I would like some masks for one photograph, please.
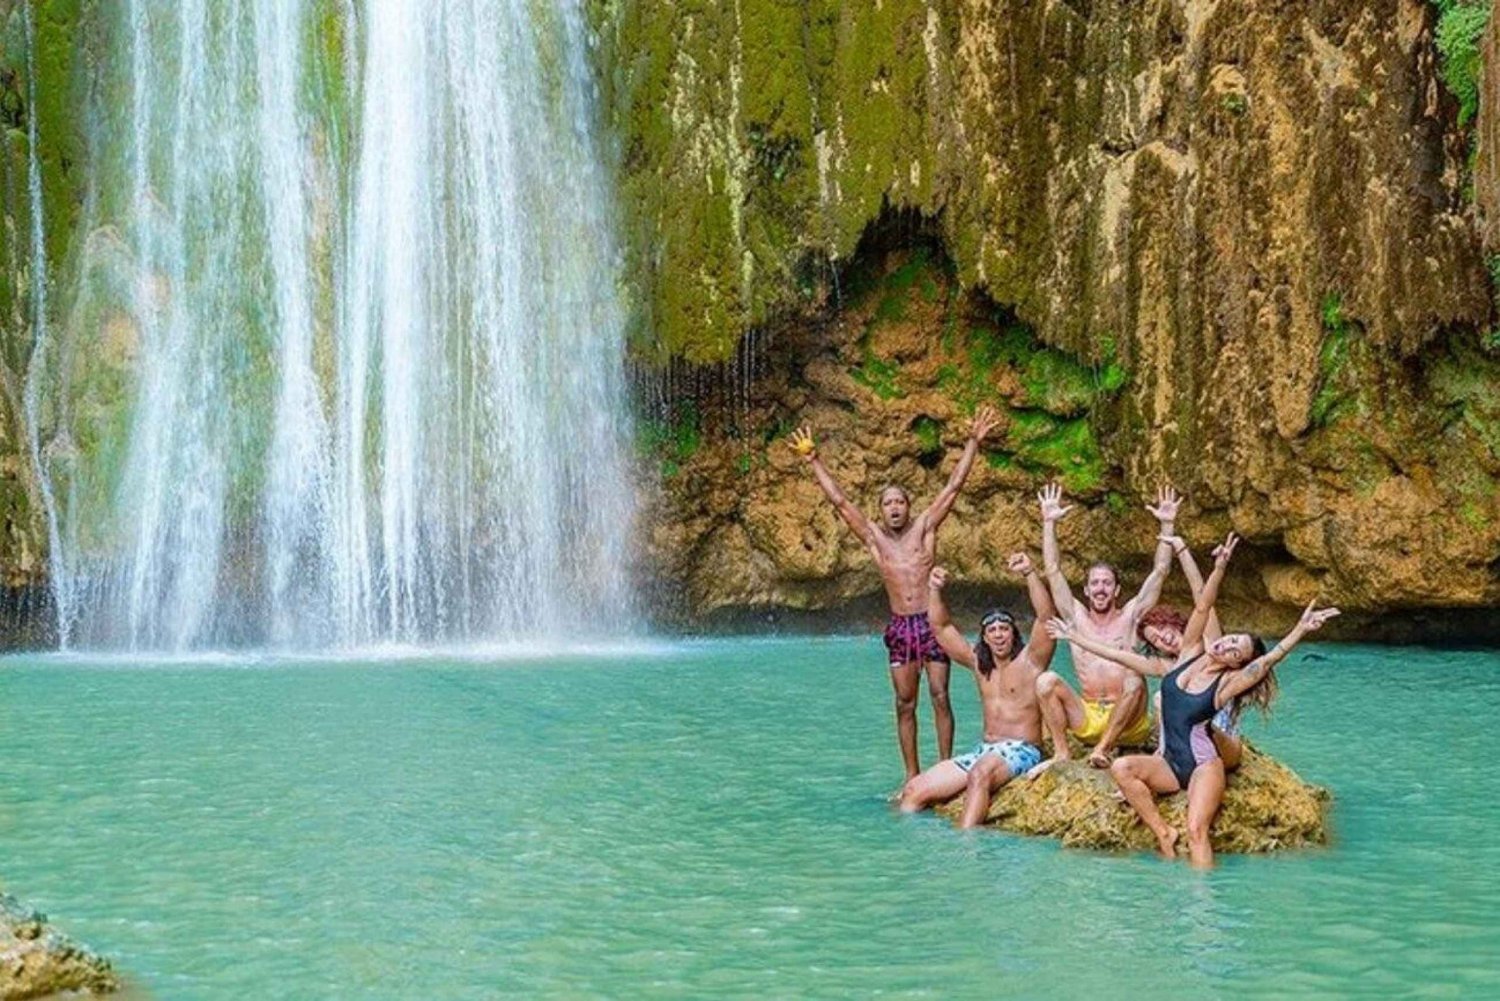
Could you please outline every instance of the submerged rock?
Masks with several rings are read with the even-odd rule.
[[[121,984],[108,961],[93,954],[47,924],[45,915],[28,909],[8,894],[0,894],[0,1001],[47,997],[68,993],[94,995],[119,991]]]
[[[1129,806],[1114,797],[1116,788],[1107,770],[1090,768],[1081,757],[1055,766],[1033,781],[1019,780],[1009,783],[994,797],[987,819],[988,826],[1022,834],[1058,837],[1065,846],[1109,850],[1154,851],[1155,839]],[[1247,744],[1240,768],[1230,774],[1223,804],[1212,828],[1212,846],[1219,853],[1260,853],[1327,843],[1326,811],[1331,797],[1326,789],[1306,783],[1295,772]],[[1185,833],[1187,796],[1183,792],[1157,800],[1166,821]],[[942,814],[956,820],[962,811],[962,796],[937,809]],[[1186,854],[1186,839],[1179,840],[1179,852]]]

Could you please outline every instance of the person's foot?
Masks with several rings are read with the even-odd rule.
[[[1160,856],[1165,859],[1175,859],[1175,846],[1180,836],[1175,828],[1169,827],[1162,833],[1157,835],[1158,849]]]
[[[1112,756],[1106,751],[1101,750],[1096,747],[1087,758],[1089,766],[1098,769],[1104,769],[1109,768],[1112,761]]]

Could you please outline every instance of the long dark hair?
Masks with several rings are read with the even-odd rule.
[[[1231,717],[1237,726],[1245,706],[1249,705],[1257,709],[1263,718],[1269,718],[1272,706],[1279,692],[1279,685],[1275,673],[1275,667],[1266,671],[1260,680],[1254,686],[1235,698],[1231,708]],[[1251,634],[1252,656],[1245,666],[1266,655],[1267,647],[1264,638]]]
[[[1015,618],[1009,611],[1002,609],[992,609],[983,616],[979,637],[974,645],[974,650],[979,672],[987,680],[996,668],[995,658],[984,638],[984,632],[988,625],[997,620],[1008,624],[1012,632],[1012,641],[1007,656],[1012,659],[1024,646],[1021,630]]]

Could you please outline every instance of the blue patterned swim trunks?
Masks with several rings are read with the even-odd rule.
[[[1010,739],[993,742],[980,742],[969,752],[954,758],[955,764],[966,773],[972,770],[981,758],[991,754],[1000,757],[1006,764],[1012,777],[1020,777],[1040,763],[1042,756],[1040,748],[1028,742]]]

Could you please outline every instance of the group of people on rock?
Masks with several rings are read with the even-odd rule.
[[[982,616],[977,642],[969,643],[955,626],[942,594],[950,575],[935,564],[937,531],[950,512],[984,441],[997,422],[993,410],[983,407],[973,419],[970,436],[951,476],[933,503],[913,518],[910,496],[900,486],[886,486],[879,495],[880,516],[873,521],[848,499],[822,462],[809,429],[798,429],[790,444],[809,463],[821,488],[874,558],[889,598],[891,617],[884,636],[895,699],[897,734],[906,772],[899,807],[911,813],[965,794],[961,824],[967,828],[984,823],[993,793],[1014,778],[1033,778],[1070,755],[1069,734],[1089,749],[1088,764],[1109,770],[1123,797],[1151,829],[1163,857],[1174,857],[1179,833],[1163,820],[1154,797],[1187,789],[1187,838],[1193,865],[1212,865],[1209,829],[1222,801],[1227,774],[1240,760],[1239,718],[1246,706],[1267,710],[1277,692],[1274,668],[1300,640],[1340,612],[1310,604],[1290,633],[1268,651],[1260,637],[1222,631],[1213,606],[1238,539],[1233,532],[1213,552],[1214,566],[1205,580],[1187,545],[1174,529],[1181,498],[1168,486],[1147,507],[1159,527],[1154,565],[1134,597],[1122,604],[1119,571],[1104,561],[1089,567],[1080,602],[1062,572],[1055,526],[1069,511],[1059,486],[1047,485],[1040,493],[1042,571],[1024,551],[1010,555],[1007,568],[1025,581],[1035,619],[1028,638],[1014,613],[996,607]],[[952,661],[973,672],[982,706],[983,737],[969,752],[955,756],[948,679]],[[918,759],[916,711],[920,677],[926,674],[942,761],[923,771]],[[1189,616],[1157,602],[1175,558],[1192,590],[1194,605]],[[1050,667],[1057,641],[1070,643],[1079,692]],[[1117,747],[1147,747],[1155,730],[1158,752],[1113,756]],[[1161,678],[1154,728],[1146,678]],[[1053,751],[1044,761],[1044,733]]]

